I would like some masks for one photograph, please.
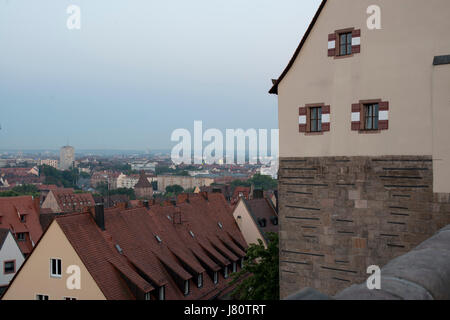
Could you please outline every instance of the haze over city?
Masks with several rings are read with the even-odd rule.
[[[15,1],[1,0],[0,5],[0,36],[2,43],[0,54],[0,124],[0,149],[57,149],[68,143],[79,149],[169,149],[174,145],[170,141],[171,132],[179,127],[193,130],[194,120],[203,120],[205,128],[257,128],[272,129],[278,127],[277,118],[276,97],[267,94],[271,79],[278,77],[310,21],[320,1],[316,0],[300,4],[295,0],[276,2],[265,0],[233,1],[134,1],[132,6],[126,1]],[[66,9],[71,3],[81,7],[81,30],[68,30]]]

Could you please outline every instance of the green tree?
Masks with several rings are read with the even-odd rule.
[[[182,187],[179,185],[173,185],[171,186],[167,186],[166,189],[166,193],[172,193],[176,195],[182,193],[184,191],[183,187]]]
[[[278,184],[276,180],[271,178],[270,176],[258,174],[255,174],[251,180],[250,178],[250,181],[254,186],[256,189],[271,190],[277,189]]]
[[[0,197],[8,197],[23,196],[28,195],[36,197],[39,197],[39,192],[38,188],[34,185],[30,185],[24,184],[26,185],[17,186],[13,188],[9,191],[2,192],[0,193]]]
[[[279,260],[278,237],[278,233],[267,233],[268,245],[266,249],[263,243],[260,239],[258,244],[251,244],[248,249],[247,254],[247,258],[244,264],[244,268],[239,272],[233,275],[233,283],[237,283],[242,276],[250,274],[250,276],[244,279],[233,292],[232,296],[239,300],[279,300]]]

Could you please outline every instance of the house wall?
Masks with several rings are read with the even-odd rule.
[[[53,212],[60,212],[62,211],[58,204],[56,199],[52,191],[50,191],[44,201],[41,206],[43,208],[47,208],[52,209]]]
[[[449,21],[450,2],[445,0],[422,1],[418,0],[359,0],[328,0],[294,64],[278,87],[280,142],[280,276],[281,298],[306,287],[311,287],[330,295],[367,278],[366,268],[374,264],[381,267],[389,260],[410,250],[450,222],[450,149],[447,142],[450,132],[448,124],[450,96],[448,91],[450,80],[449,66],[433,66],[433,56],[450,54]],[[359,100],[380,99],[389,102],[389,129],[373,134],[364,134],[351,130],[351,106]],[[299,108],[311,103],[323,103],[331,106],[331,130],[321,135],[307,135],[300,133],[298,124]],[[328,34],[349,27],[361,28],[361,52],[351,57],[336,59],[327,55]],[[381,7],[382,30],[368,30],[366,9],[375,3]]]
[[[79,257],[67,239],[56,221],[53,221],[49,228],[41,240],[40,245],[36,247],[18,274],[8,290],[1,300],[36,300],[36,294],[43,294],[48,295],[50,300],[61,300],[65,297],[72,297],[81,300],[104,300],[105,297],[89,273]],[[72,265],[76,265],[80,267],[81,273],[81,290],[69,290],[65,284],[69,276],[66,272],[67,268]],[[62,278],[57,279],[50,277],[50,258],[58,258],[62,259]]]
[[[433,136],[433,145],[434,191],[438,193],[446,193],[450,192],[450,144],[448,140],[450,136],[450,65],[442,65],[433,67],[432,84],[432,100]]]
[[[450,22],[448,15],[450,4],[447,0],[424,1],[420,0],[380,0],[376,2],[381,8],[382,30],[368,30],[366,23],[367,18],[366,9],[375,2],[370,0],[329,0],[323,10],[293,66],[279,85],[279,105],[280,157],[384,155],[432,155],[432,146],[431,89],[433,68],[432,63],[434,56],[441,54],[450,54],[450,43],[448,33]],[[366,135],[351,130],[351,105],[361,100],[379,98],[390,102],[389,129],[378,134]],[[331,131],[321,136],[306,136],[298,132],[298,108],[307,104],[321,102],[331,106]],[[327,36],[334,31],[349,27],[361,28],[361,52],[350,58],[336,59],[327,56]]]
[[[245,240],[248,245],[253,244],[258,244],[258,239],[262,240],[266,248],[267,247],[266,243],[249,212],[247,208],[242,200],[240,200],[235,209],[233,213],[233,216]]]
[[[24,261],[24,257],[18,246],[16,241],[13,236],[11,232],[10,232],[4,242],[0,250],[0,287],[8,285],[10,281],[11,281],[15,274],[4,274],[4,262],[7,261],[15,260],[16,272],[20,268]]]

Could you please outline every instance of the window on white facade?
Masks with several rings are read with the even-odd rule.
[[[50,261],[50,276],[56,278],[60,278],[62,277],[61,268],[61,259],[52,258]]]
[[[11,274],[15,273],[15,261],[5,261],[4,264],[4,274]]]

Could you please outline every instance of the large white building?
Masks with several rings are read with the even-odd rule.
[[[74,166],[75,156],[75,150],[73,147],[69,146],[65,146],[61,148],[60,153],[60,169],[63,170],[68,170]]]

